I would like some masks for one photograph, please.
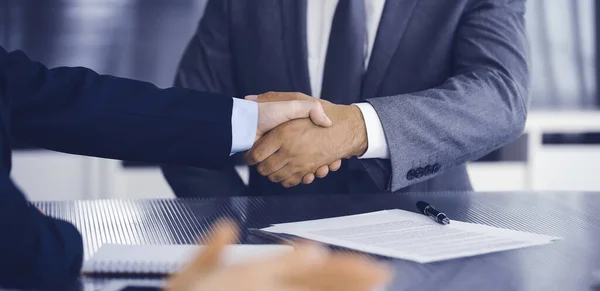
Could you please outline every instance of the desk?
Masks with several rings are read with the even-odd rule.
[[[194,200],[109,200],[36,203],[48,214],[68,220],[77,225],[84,236],[86,259],[103,243],[143,244],[148,243],[166,244],[170,243],[179,244],[192,243],[207,234],[210,223],[223,216],[232,217],[240,223],[242,228],[261,227],[274,223],[339,216],[395,208],[413,211],[416,200],[424,200],[444,211],[453,219],[551,235],[562,236],[566,239],[549,245],[428,264],[421,264],[399,260],[391,261],[397,271],[393,290],[595,290],[592,270],[600,270],[600,193],[539,193],[533,192],[487,193],[445,192],[446,193],[376,194],[356,196],[322,196],[264,197]],[[81,278],[81,290],[101,290],[109,281],[105,279]],[[249,235],[244,230],[242,239],[244,243],[260,243],[259,239]]]

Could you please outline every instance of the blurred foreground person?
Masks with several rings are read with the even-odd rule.
[[[165,291],[233,291],[243,290],[248,291],[313,291],[326,290],[355,291],[370,290],[374,288],[384,286],[391,278],[391,272],[385,267],[361,256],[341,253],[329,254],[326,249],[311,244],[299,244],[294,251],[284,255],[226,267],[220,265],[223,250],[226,245],[235,243],[237,239],[237,230],[233,223],[223,221],[216,225],[214,234],[204,249],[182,272],[172,277],[168,283]]]

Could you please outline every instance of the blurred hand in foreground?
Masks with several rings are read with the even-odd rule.
[[[231,222],[221,222],[216,225],[214,233],[201,253],[183,270],[169,279],[166,291],[236,291],[240,290],[251,291],[318,291],[323,290],[364,291],[385,285],[391,278],[391,272],[385,267],[362,256],[346,254],[330,254],[326,249],[310,244],[299,244],[294,251],[280,256],[229,266],[220,265],[222,253],[226,245],[236,243],[237,229]]]

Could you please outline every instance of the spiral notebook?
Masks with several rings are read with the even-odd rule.
[[[132,245],[104,244],[90,259],[85,262],[81,272],[87,275],[168,275],[176,272],[183,266],[192,260],[201,250],[203,246],[195,245]],[[223,264],[234,264],[254,259],[259,259],[282,254],[293,250],[292,246],[278,245],[228,245],[223,255]]]

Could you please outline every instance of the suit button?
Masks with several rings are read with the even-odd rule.
[[[429,175],[433,174],[433,170],[431,165],[427,165],[424,169],[423,175],[425,176],[429,176]]]
[[[424,169],[421,167],[419,167],[415,172],[415,177],[418,179],[422,178],[423,176]]]
[[[440,164],[436,163],[433,167],[433,172],[436,173],[441,169],[441,168]]]
[[[413,180],[415,177],[415,171],[416,170],[412,169],[408,171],[406,176],[407,180]]]

